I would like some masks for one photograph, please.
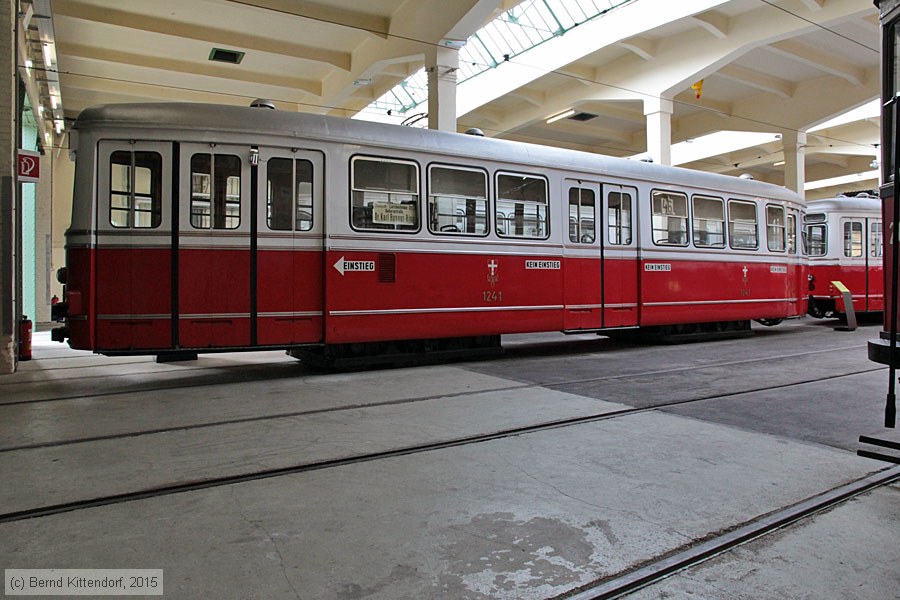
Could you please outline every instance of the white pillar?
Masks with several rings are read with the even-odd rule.
[[[646,119],[647,152],[656,164],[671,165],[671,117],[674,111],[673,100],[659,97],[644,100],[644,112]]]
[[[15,116],[18,79],[15,64],[14,30],[16,3],[12,0],[0,0],[0,58],[0,71],[3,75],[0,85],[0,373],[9,373],[16,369],[16,337],[14,333],[16,325],[16,264],[15,247],[16,232],[15,155],[18,120]]]
[[[53,150],[47,150],[41,160],[41,180],[36,184],[35,197],[36,204],[35,217],[35,312],[32,318],[35,324],[51,322],[50,310],[53,284],[56,284],[55,273],[52,267],[52,212],[53,164],[57,159],[66,160],[63,153]]]
[[[798,193],[801,197],[805,199],[805,150],[807,142],[807,133],[790,130],[782,131],[782,138],[784,158],[784,186]]]
[[[426,70],[428,74],[428,125],[430,129],[435,129],[456,132],[457,128],[456,115],[456,92],[458,64],[458,50],[444,47],[432,46],[426,53]]]

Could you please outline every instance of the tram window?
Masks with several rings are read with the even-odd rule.
[[[787,250],[789,254],[797,254],[797,217],[795,213],[789,212],[786,216],[786,232]]]
[[[612,245],[629,245],[632,241],[632,198],[630,194],[618,192],[610,192],[608,196],[608,231],[609,243]]]
[[[352,214],[351,223],[354,228],[366,230],[383,230],[416,231],[419,226],[419,184],[418,165],[410,161],[358,156],[352,159],[351,177],[352,199]]]
[[[114,151],[110,157],[110,180],[109,185],[110,211],[109,218],[111,226],[119,228],[157,228],[161,222],[161,194],[162,156],[155,152],[135,151]]]
[[[883,252],[882,229],[882,223],[879,221],[872,221],[870,225],[870,256],[878,258],[882,257]]]
[[[825,256],[827,252],[827,227],[825,224],[807,225],[807,236],[808,252],[810,256]]]
[[[313,168],[311,162],[306,160],[283,158],[271,158],[266,163],[267,181],[267,222],[269,229],[284,231],[309,231],[313,226],[312,216],[313,212],[312,199]]]
[[[547,182],[545,178],[528,175],[497,173],[496,210],[497,233],[504,236],[545,239],[549,236]]]
[[[659,245],[669,245],[686,246],[688,242],[687,237],[687,224],[688,216],[686,195],[677,193],[660,191],[653,191],[651,196],[652,200],[652,221],[653,243]]]
[[[487,216],[487,176],[484,171],[455,167],[431,165],[428,172],[428,226],[431,233],[486,235],[488,231]]]
[[[731,249],[750,249],[754,250],[758,248],[758,223],[755,203],[735,200],[729,200],[728,206],[729,212],[729,237]]]
[[[696,247],[706,247],[725,248],[725,214],[724,201],[718,198],[694,196],[692,200],[693,206],[693,242]]]
[[[827,216],[823,213],[809,213],[803,216],[803,222],[807,224],[814,223],[823,223],[827,221]]]
[[[844,223],[844,257],[863,257],[863,223],[854,221],[849,221]]]
[[[194,228],[203,229],[236,229],[240,224],[241,190],[241,162],[239,157],[231,155],[194,154],[191,159],[191,223]]]
[[[572,187],[569,191],[569,237],[571,242],[592,244],[596,237],[596,229],[595,225],[596,215],[596,203],[594,190]]]
[[[785,216],[783,207],[768,205],[766,209],[767,235],[767,246],[770,251],[784,252],[786,248],[786,231]]]

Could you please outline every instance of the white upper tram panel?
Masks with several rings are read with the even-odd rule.
[[[602,155],[538,145],[431,130],[404,127],[305,113],[297,113],[257,108],[186,103],[100,105],[83,111],[74,125],[79,134],[79,150],[87,150],[100,139],[137,139],[229,143],[290,145],[293,140],[311,140],[327,143],[341,143],[366,149],[380,148],[472,158],[508,164],[555,169],[647,183],[710,190],[747,197],[752,196],[802,205],[801,197],[788,189],[768,183]]]

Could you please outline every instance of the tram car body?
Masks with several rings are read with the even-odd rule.
[[[167,103],[99,106],[82,112],[75,125],[77,147],[72,222],[66,236],[65,301],[58,310],[66,325],[53,333],[55,339],[102,354],[157,354],[267,348],[345,349],[400,340],[497,339],[502,334],[551,331],[612,332],[638,328],[726,329],[755,320],[774,320],[806,314],[806,261],[798,247],[803,205],[794,192],[761,182],[567,150],[474,136],[260,108]]]
[[[804,218],[809,258],[809,314],[817,318],[846,314],[847,309],[837,281],[850,291],[855,312],[879,312],[884,310],[884,280],[881,200],[877,197],[862,195],[853,197],[841,196],[834,198],[808,201]]]

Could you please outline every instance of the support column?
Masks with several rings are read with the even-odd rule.
[[[782,131],[782,137],[784,160],[784,186],[796,192],[805,200],[805,150],[807,142],[807,133],[790,130]]]
[[[674,111],[674,105],[671,99],[661,98],[652,98],[644,100],[644,112],[646,119],[647,153],[656,164],[671,165],[671,118]]]
[[[457,128],[456,105],[456,96],[457,74],[459,61],[458,50],[439,46],[431,46],[426,53],[425,65],[428,76],[428,125],[430,129],[435,129],[456,132]]]
[[[53,176],[55,172],[54,163],[58,160],[66,160],[64,150],[61,157],[60,151],[54,150],[45,152],[41,159],[41,180],[35,186],[36,203],[35,208],[35,268],[34,277],[35,299],[34,324],[51,322],[50,308],[52,296],[55,292],[54,287],[56,283],[52,259],[53,213]],[[60,293],[56,292],[59,298]]]
[[[0,83],[0,373],[9,373],[15,371],[17,358],[15,329],[16,325],[16,278],[15,233],[16,229],[15,154],[18,121],[16,117],[18,80],[15,62],[14,30],[16,5],[15,0],[0,0],[0,72],[2,76]]]

